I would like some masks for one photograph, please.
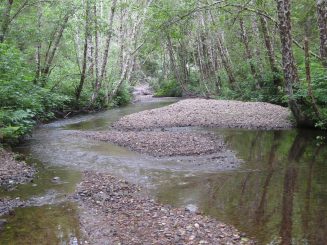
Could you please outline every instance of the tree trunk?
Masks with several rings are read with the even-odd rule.
[[[181,75],[178,69],[175,58],[172,44],[171,39],[169,35],[167,35],[167,47],[170,59],[170,65],[172,70],[173,70],[175,77],[175,78],[181,85],[181,87],[183,83],[182,80]]]
[[[37,81],[39,78],[41,74],[41,51],[42,47],[41,34],[41,23],[42,13],[40,10],[40,6],[38,6],[37,19],[38,17],[37,28],[37,41],[35,55],[36,71],[35,76],[34,83],[37,83]]]
[[[252,15],[252,27],[254,39],[254,43],[255,45],[254,49],[257,60],[256,65],[257,63],[257,70],[258,70],[257,74],[259,81],[263,81],[263,75],[264,71],[262,58],[261,53],[260,37],[260,33],[257,20],[257,16],[256,15]]]
[[[327,0],[317,0],[317,7],[318,23],[320,34],[320,54],[323,61],[323,65],[327,68]]]
[[[113,22],[115,14],[117,0],[113,0],[111,8],[111,11],[109,19],[108,27],[107,38],[105,43],[105,47],[101,69],[100,81],[101,80],[103,80],[106,72],[106,68],[108,60],[110,46],[113,32]]]
[[[120,41],[125,43],[121,43],[120,48],[120,61],[122,66],[120,70],[120,79],[113,83],[113,87],[112,91],[107,93],[108,101],[112,100],[119,90],[125,81],[130,82],[131,76],[132,78],[132,73],[135,68],[136,59],[135,55],[142,46],[143,46],[144,42],[138,46],[138,41],[140,33],[141,28],[144,22],[144,19],[146,15],[148,8],[151,4],[152,0],[147,1],[142,15],[136,14],[138,15],[133,16],[134,21],[134,25],[130,28],[125,24],[121,23],[120,30]],[[120,21],[122,22],[126,19],[121,15]],[[129,16],[130,12],[126,11],[124,15]]]
[[[186,45],[183,40],[179,42],[181,43],[180,44],[179,47],[177,51],[178,61],[179,59],[179,64],[182,75],[182,80],[183,84],[188,84],[189,80],[189,72],[187,66],[187,61],[188,63],[187,57],[188,59],[188,53]]]
[[[89,0],[86,0],[85,13],[85,34],[84,45],[83,60],[82,69],[79,86],[76,89],[75,94],[76,98],[76,102],[78,102],[83,88],[86,77],[87,63],[87,59],[89,36],[90,35],[89,26],[90,17],[89,5],[90,5]]]
[[[247,34],[246,29],[244,25],[244,22],[242,18],[240,18],[240,24],[241,34],[241,38],[245,48],[246,58],[248,60],[250,67],[251,72],[253,77],[256,81],[256,87],[260,89],[260,85],[258,81],[258,78],[255,66],[253,62],[253,56],[252,52],[250,48],[248,35]]]
[[[300,105],[296,99],[294,98],[293,85],[299,82],[298,72],[296,66],[292,48],[291,20],[290,3],[291,0],[277,0],[277,5],[279,24],[280,37],[281,41],[282,49],[282,59],[283,69],[285,81],[285,88],[288,96],[289,104],[291,110],[299,126],[308,126],[308,122],[303,113]]]
[[[268,58],[271,70],[273,72],[274,80],[274,84],[277,89],[278,86],[282,86],[282,82],[281,80],[278,76],[279,70],[276,61],[275,57],[275,53],[272,40],[268,29],[267,19],[264,17],[260,15],[259,17],[260,21],[260,23],[267,51]]]
[[[108,28],[106,40],[105,45],[104,54],[103,56],[99,79],[96,82],[93,94],[92,93],[91,104],[93,104],[94,103],[98,95],[99,91],[101,87],[102,82],[104,79],[106,72],[107,65],[110,47],[113,31],[113,22],[115,14],[116,8],[117,0],[113,0],[109,17]]]
[[[230,86],[232,89],[236,89],[236,80],[234,76],[232,67],[228,54],[225,49],[222,36],[218,31],[217,36],[217,46],[222,62],[223,65],[226,71],[229,81]]]
[[[67,25],[70,15],[70,13],[67,13],[64,18],[63,22],[59,28],[59,29],[55,35],[54,36],[54,40],[52,40],[48,50],[48,54],[46,56],[45,64],[43,69],[42,70],[42,76],[44,80],[43,83],[44,86],[45,84],[45,79],[49,76],[50,72],[50,69],[55,55],[58,48],[65,29]],[[52,42],[54,42],[54,44],[52,49],[51,51]]]
[[[95,52],[94,56],[95,72],[95,80],[94,85],[98,84],[99,76],[99,36],[98,27],[98,23],[97,19],[98,19],[97,9],[97,5],[98,4],[94,3],[94,19],[95,29],[94,33],[95,43]]]
[[[9,29],[10,19],[10,14],[12,9],[13,1],[14,0],[8,0],[3,13],[2,20],[1,30],[0,37],[0,43],[3,43],[5,39],[7,33]]]
[[[306,75],[306,79],[308,86],[308,96],[310,97],[313,110],[315,113],[318,120],[320,117],[320,115],[318,107],[313,93],[311,81],[311,70],[310,59],[309,46],[309,42],[307,37],[306,36],[304,41],[305,55],[305,59]]]

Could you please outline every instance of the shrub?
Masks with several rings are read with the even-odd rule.
[[[60,110],[68,100],[68,97],[51,92],[49,89],[43,88],[33,83],[33,78],[32,73],[24,62],[20,51],[6,44],[0,44],[0,109],[0,141],[5,142],[14,143],[18,142],[20,138],[27,134],[31,133],[33,126],[39,121],[43,121],[48,120],[54,117],[53,110]]]
[[[113,99],[113,105],[116,106],[122,106],[126,105],[131,102],[132,97],[130,89],[126,84],[119,89],[117,93]]]
[[[159,89],[155,92],[155,96],[162,97],[181,97],[182,95],[182,90],[180,86],[176,81],[176,80],[171,79],[171,80],[162,81],[159,85]]]

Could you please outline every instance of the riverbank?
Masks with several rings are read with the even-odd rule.
[[[0,171],[0,187],[7,191],[13,190],[17,185],[29,182],[32,180],[36,172],[35,168],[28,166],[25,162],[17,160],[17,155],[4,149],[0,148],[0,164],[1,162]],[[6,215],[13,211],[14,208],[20,207],[24,207],[27,205],[25,201],[23,201],[19,198],[12,199],[8,198],[0,198],[0,216]]]
[[[78,203],[81,209],[80,216],[80,222],[82,231],[90,244],[256,244],[251,240],[231,226],[226,225],[212,218],[207,217],[197,213],[193,213],[187,210],[162,205],[143,195],[139,187],[119,179],[108,174],[88,172],[85,172],[83,180],[77,188],[74,198]]]
[[[291,121],[291,113],[289,109],[276,105],[260,102],[245,102],[225,100],[188,99],[185,99],[174,104],[161,108],[139,112],[123,117],[114,124],[114,128],[120,129],[139,130],[153,128],[178,127],[196,126],[207,127],[232,128],[257,129],[269,130],[270,129],[286,129],[294,127]]]
[[[1,164],[0,169],[0,185],[2,188],[9,189],[13,188],[15,185],[24,183],[29,182],[32,180],[36,172],[35,168],[31,167],[33,166],[29,166],[24,162],[19,160],[15,160],[17,159],[17,155],[4,149],[0,148],[0,160]]]

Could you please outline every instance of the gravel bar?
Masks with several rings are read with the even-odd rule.
[[[137,186],[104,173],[85,172],[83,181],[77,188],[74,199],[78,201],[80,208],[80,218],[81,228],[88,243],[93,244],[114,244],[129,245],[140,244],[144,245],[151,244],[245,244],[254,244],[256,243],[248,238],[233,227],[224,224],[214,219],[183,209],[174,208],[162,205],[147,197],[143,196]]]
[[[154,128],[175,127],[198,126],[209,127],[232,128],[259,129],[285,129],[293,127],[290,120],[291,114],[290,109],[276,105],[260,102],[245,102],[225,100],[188,99],[186,99],[165,107],[139,112],[123,117],[112,126],[116,128],[136,130]]]
[[[111,130],[113,131],[95,132],[79,132],[75,134],[101,141],[111,142],[123,147],[127,147],[132,150],[140,153],[144,153],[155,157],[176,156],[197,156],[210,154],[224,151],[225,149],[223,139],[211,133],[187,132],[154,131],[123,131]]]

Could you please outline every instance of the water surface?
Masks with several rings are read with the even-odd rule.
[[[11,232],[0,233],[0,244],[20,244],[21,237],[35,239],[51,237],[53,244],[69,244],[79,242],[78,224],[75,220],[77,211],[73,204],[60,204],[56,202],[74,190],[76,184],[80,181],[81,171],[88,170],[106,171],[143,186],[152,195],[164,203],[179,207],[192,206],[209,215],[234,226],[258,240],[262,244],[327,244],[327,147],[317,145],[316,136],[323,132],[299,130],[274,131],[207,129],[191,128],[187,130],[207,130],[223,136],[228,147],[242,162],[238,168],[223,168],[213,162],[206,162],[202,159],[194,159],[193,163],[176,159],[157,159],[145,156],[111,144],[72,136],[72,130],[107,130],[112,123],[124,115],[169,104],[175,100],[155,100],[95,114],[76,117],[71,119],[54,122],[36,130],[33,138],[20,147],[19,150],[41,164],[39,177],[34,184],[23,185],[14,192],[0,194],[28,198],[47,198],[52,205],[48,205],[17,210],[17,216],[8,218],[9,223],[6,227]],[[54,176],[59,176],[62,181],[56,184],[51,181]],[[28,228],[30,223],[35,225]],[[70,224],[67,220],[74,220]],[[53,222],[48,224],[46,220]]]

